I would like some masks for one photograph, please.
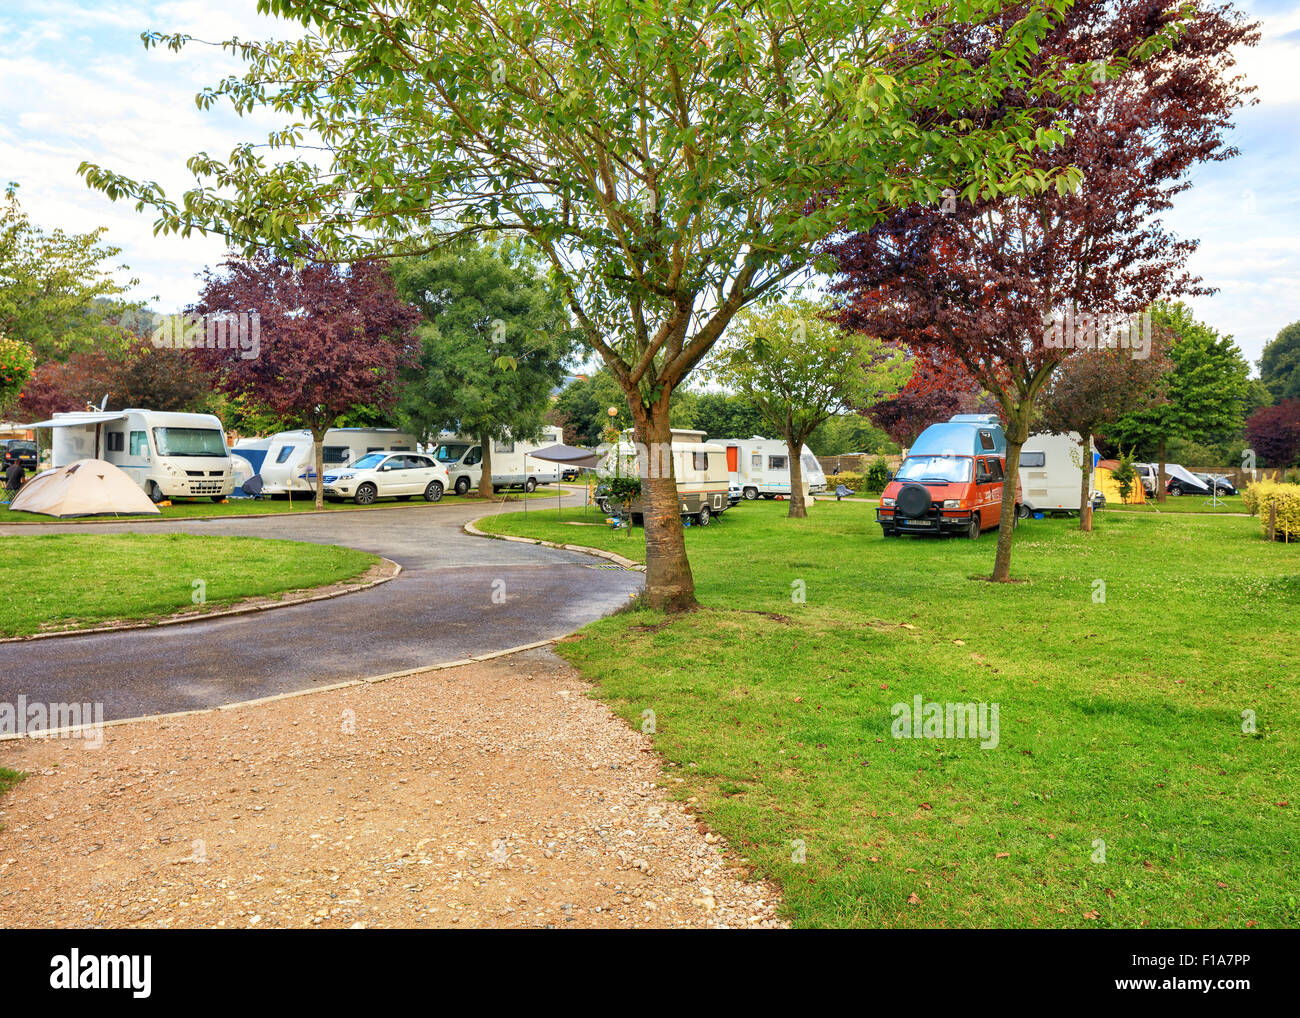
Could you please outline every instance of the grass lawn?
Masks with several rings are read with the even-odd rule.
[[[0,601],[0,636],[26,635],[44,631],[90,627],[116,620],[143,620],[194,608],[194,595],[202,590],[209,608],[249,598],[344,581],[362,574],[379,560],[373,555],[348,548],[278,540],[169,534],[83,535],[60,534],[6,537],[0,563],[0,585],[6,593]]]
[[[1169,496],[1165,503],[1161,504],[1152,499],[1145,503],[1125,505],[1117,501],[1109,502],[1104,511],[1110,510],[1143,512],[1225,514],[1246,513],[1241,495],[1229,496],[1220,496],[1218,506],[1210,505],[1208,496],[1185,495],[1183,496]]]
[[[311,496],[301,499],[286,500],[266,499],[230,499],[219,504],[208,500],[182,500],[167,506],[160,506],[160,515],[123,517],[132,520],[235,516],[309,512],[317,511]],[[376,503],[376,507],[423,507],[475,503],[487,506],[501,502],[502,496],[489,499],[448,494],[438,503],[427,503],[421,496],[415,496],[405,503],[386,498]],[[0,523],[44,523],[65,524],[87,522],[82,518],[58,519],[33,513],[12,511],[6,506],[0,506]],[[351,502],[327,502],[323,511],[343,511],[362,509]],[[530,500],[557,498],[554,488],[540,487],[526,498]],[[524,492],[509,492],[508,501],[519,501],[525,497]],[[110,520],[114,517],[93,517],[99,520]]]
[[[1090,535],[1067,520],[1026,521],[1018,530],[1012,574],[1026,582],[996,586],[971,578],[991,572],[994,534],[972,541],[881,537],[871,505],[823,501],[803,520],[787,520],[784,503],[746,503],[709,527],[686,531],[702,610],[671,619],[645,609],[626,612],[591,625],[559,651],[596,682],[596,693],[635,726],[654,710],[655,744],[667,761],[671,785],[762,874],[783,885],[789,918],[798,926],[1267,926],[1300,926],[1300,799],[1300,676],[1300,548],[1262,542],[1257,519],[1103,512]],[[894,738],[892,706],[923,701],[999,704],[999,742],[993,749],[969,739]],[[608,548],[643,559],[641,535],[567,524],[544,511],[485,519],[483,529]],[[1256,734],[1244,733],[1243,711],[1254,711]]]

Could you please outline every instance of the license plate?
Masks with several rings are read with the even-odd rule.
[[[904,526],[929,527],[934,525],[934,522],[929,520],[914,520],[904,524]]]

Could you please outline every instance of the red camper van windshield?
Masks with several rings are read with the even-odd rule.
[[[906,481],[944,483],[958,483],[969,482],[971,478],[973,461],[971,457],[939,456],[918,456],[906,458],[895,477],[895,480]]]

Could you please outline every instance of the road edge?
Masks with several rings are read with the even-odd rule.
[[[493,534],[479,530],[475,524],[488,517],[484,516],[468,522],[461,528],[469,535],[488,539],[530,544],[586,554],[612,561],[631,571],[644,572],[646,568],[644,564],[609,551],[573,544],[564,544],[543,540],[510,535]]]

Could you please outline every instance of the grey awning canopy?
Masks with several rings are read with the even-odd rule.
[[[536,450],[527,452],[526,456],[536,459],[579,467],[595,467],[599,461],[596,453],[590,450],[575,447],[560,443]]]
[[[80,427],[124,419],[128,415],[124,412],[111,412],[80,413],[40,422],[26,426],[33,429],[40,428]]]

